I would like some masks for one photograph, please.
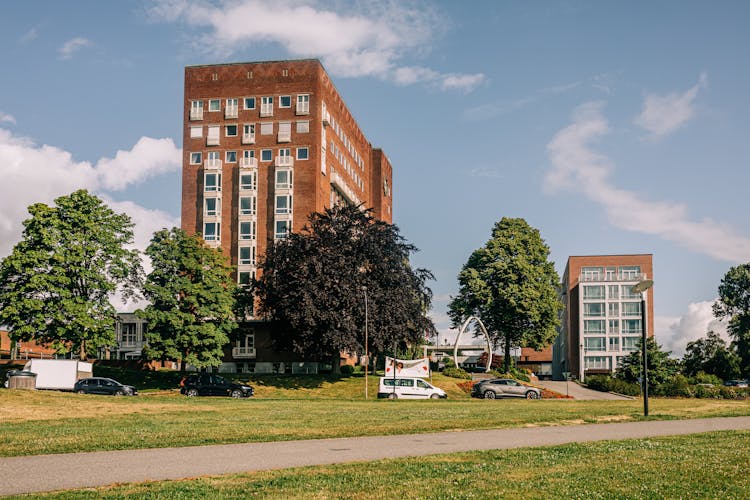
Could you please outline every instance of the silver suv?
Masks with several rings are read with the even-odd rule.
[[[541,398],[541,390],[537,388],[522,384],[515,380],[511,379],[490,379],[479,381],[473,385],[471,396],[486,399],[493,399],[501,397],[513,397],[531,399],[537,399]]]

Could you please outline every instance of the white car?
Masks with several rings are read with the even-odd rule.
[[[399,399],[432,399],[447,398],[447,394],[441,389],[419,378],[411,377],[380,377],[379,382],[378,398]]]

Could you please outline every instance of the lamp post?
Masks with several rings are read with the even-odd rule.
[[[645,292],[653,286],[653,280],[644,279],[631,288],[631,293],[641,293],[641,308],[642,330],[642,364],[643,362],[642,390],[644,401],[644,416],[648,416],[648,386],[647,351],[646,305]]]
[[[368,367],[369,363],[368,340],[368,304],[367,287],[362,285],[362,290],[364,294],[365,304],[365,327],[364,331],[365,335],[365,399],[368,400]]]

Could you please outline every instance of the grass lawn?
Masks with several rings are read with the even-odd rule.
[[[294,469],[183,480],[118,485],[104,488],[70,491],[38,496],[58,498],[267,498],[532,498],[546,499],[553,498],[750,498],[750,475],[746,472],[750,458],[750,431],[721,432],[672,437],[576,444],[550,447],[475,452]]]
[[[257,389],[257,397],[244,400],[225,398],[186,398],[173,391],[144,392],[140,397],[120,398],[42,391],[0,390],[0,456],[195,445],[431,432],[447,430],[501,428],[527,426],[566,425],[589,422],[641,420],[641,401],[503,400],[472,400],[454,385],[456,380],[436,375],[434,383],[450,392],[449,400],[397,401],[363,399],[363,377],[349,377],[265,377],[250,381]],[[750,415],[750,401],[661,399],[651,398],[651,418],[663,419]],[[372,377],[369,397],[375,398],[377,379]]]

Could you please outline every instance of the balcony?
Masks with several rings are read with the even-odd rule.
[[[204,169],[221,169],[222,167],[222,161],[218,159],[209,159],[204,161]]]
[[[277,156],[275,159],[274,165],[277,167],[292,167],[293,165],[293,158],[290,156]]]
[[[238,116],[238,106],[229,106],[225,107],[225,119],[236,119]]]
[[[336,170],[331,169],[330,182],[347,201],[353,205],[360,205],[361,203],[354,190],[349,187],[344,178],[335,171]]]
[[[296,105],[296,115],[309,115],[310,110],[309,106],[309,102],[297,102]]]
[[[260,117],[269,117],[273,116],[273,104],[261,104],[260,111]]]
[[[603,273],[599,274],[581,274],[579,277],[579,282],[631,282],[636,283],[645,279],[646,279],[646,274],[606,274]]]
[[[246,358],[256,358],[256,349],[253,347],[232,347],[232,354],[233,358],[237,359]]]
[[[240,168],[246,169],[251,168],[257,168],[258,164],[257,158],[251,157],[242,157],[244,158],[240,158]]]
[[[193,121],[203,120],[203,109],[201,108],[199,109],[191,109],[190,114],[190,120]]]
[[[255,134],[243,134],[242,137],[242,144],[255,144],[256,140],[255,138]]]
[[[218,136],[207,136],[206,142],[207,146],[216,146],[220,145],[220,137]]]
[[[291,133],[292,132],[289,131],[285,132],[279,132],[277,136],[277,142],[280,143],[286,143],[291,142]]]

